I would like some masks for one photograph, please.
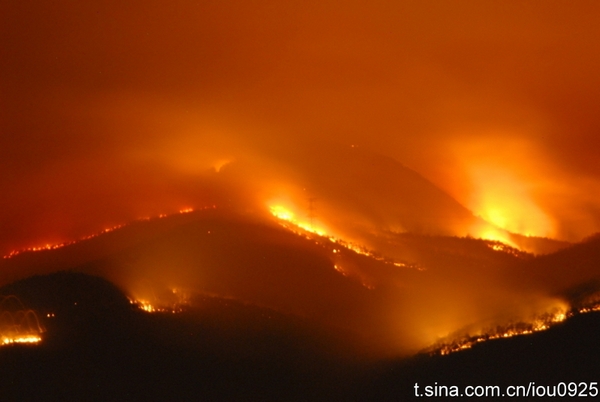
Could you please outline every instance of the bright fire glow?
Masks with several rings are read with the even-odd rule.
[[[503,169],[486,166],[477,166],[472,168],[471,174],[476,190],[469,205],[473,211],[487,221],[500,228],[522,235],[548,237],[554,233],[551,220],[536,203],[532,196],[528,185],[515,174]],[[500,233],[493,233],[489,230],[479,236],[487,239],[505,242]]]
[[[177,288],[172,288],[171,292],[175,299],[169,301],[161,300],[156,300],[155,302],[151,302],[146,299],[140,298],[128,298],[131,304],[148,313],[179,313],[183,311],[185,306],[190,305],[190,294],[188,291]]]
[[[467,203],[471,209],[485,220],[502,229],[528,236],[550,237],[553,233],[553,224],[550,218],[540,207],[536,201],[534,195],[537,183],[524,174],[528,170],[522,171],[525,167],[507,165],[505,158],[497,161],[489,160],[477,160],[469,165],[467,169],[473,188],[473,192],[470,199]],[[504,240],[496,238],[491,240],[505,241]]]
[[[370,257],[382,263],[392,265],[399,268],[406,268],[424,270],[419,265],[396,261],[392,258],[386,257],[366,248],[324,233],[325,231],[314,227],[312,224],[296,220],[295,215],[291,210],[278,204],[269,207],[271,214],[278,219],[283,222],[282,226],[291,231],[308,239],[313,239],[315,234],[323,239],[317,239],[316,243],[322,247],[328,249],[332,254],[333,268],[345,277],[351,276],[358,280],[363,286],[371,290],[376,286],[364,275],[355,270],[351,273],[343,267],[343,252],[350,252]]]
[[[508,243],[508,236],[503,232],[502,231],[491,228],[485,230],[481,232],[479,236],[481,239],[501,242],[504,243]]]
[[[17,343],[17,344],[21,343],[28,344],[36,344],[40,342],[41,342],[42,338],[38,335],[23,335],[21,336],[9,337],[3,336],[0,341],[1,346],[2,345],[8,345]]]
[[[298,219],[296,214],[289,209],[281,205],[274,205],[269,207],[271,214],[277,218],[282,220],[287,221],[300,228],[308,232],[316,234],[320,236],[327,236],[326,231],[322,228],[315,226],[314,223]]]
[[[527,139],[529,133],[502,130],[498,128],[485,131],[469,132],[450,137],[448,146],[456,156],[458,163],[462,165],[464,176],[452,195],[463,203],[476,215],[500,229],[527,236],[555,237],[555,223],[542,206],[548,204],[542,197],[550,184],[549,163],[536,145]],[[490,229],[481,227],[479,231],[472,230],[474,236],[491,240],[506,242],[505,236]]]
[[[141,299],[137,300],[131,300],[130,298],[130,303],[136,306],[141,310],[148,313],[172,313],[174,314],[184,311],[179,307],[157,306],[153,304],[146,300]]]
[[[537,332],[546,330],[559,323],[577,314],[583,314],[596,311],[600,311],[600,301],[592,305],[569,311],[565,305],[552,313],[542,315],[529,322],[521,322],[507,326],[500,330],[486,331],[482,334],[473,336],[467,336],[448,342],[443,342],[439,343],[432,348],[432,354],[438,354],[445,355],[467,349],[471,348],[476,344],[490,340],[531,334]]]
[[[514,255],[514,256],[519,257],[520,253],[518,249],[516,248],[503,243],[502,242],[494,241],[495,242],[487,243],[488,247],[495,251],[502,252]]]
[[[445,344],[437,348],[436,352],[442,355],[448,354],[473,347],[475,344],[490,340],[531,334],[537,332],[546,330],[555,324],[564,321],[567,317],[566,311],[562,311],[551,315],[536,319],[530,323],[520,323],[507,327],[503,330],[496,332],[487,333],[480,335],[463,338],[449,344]]]
[[[277,205],[270,207],[271,214],[272,213],[276,218],[288,221],[293,221],[294,219],[294,214],[290,211],[279,205]]]
[[[145,300],[138,300],[134,303],[136,304],[144,311],[151,313],[156,312],[157,310],[151,303]]]

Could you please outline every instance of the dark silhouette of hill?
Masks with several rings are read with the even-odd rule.
[[[555,252],[568,247],[572,245],[572,243],[566,241],[547,238],[532,236],[526,236],[514,233],[509,233],[509,238],[511,242],[521,250],[540,255],[551,254]]]
[[[600,257],[600,237],[597,235],[552,254],[540,256],[519,265],[519,274],[515,276],[514,286],[525,287],[532,289],[544,289],[559,297],[566,299],[576,307],[595,300],[600,300]]]
[[[89,312],[97,310],[116,311],[129,308],[131,303],[121,290],[105,279],[76,272],[62,271],[48,275],[37,275],[0,287],[0,293],[17,295],[26,304],[45,313],[54,312],[59,314],[76,309],[83,309],[82,311]]]
[[[38,317],[47,330],[45,335],[46,341],[51,343],[58,342],[68,343],[84,333],[99,331],[104,333],[108,332],[121,321],[127,319],[127,314],[131,312],[133,307],[121,290],[105,279],[80,273],[63,271],[47,275],[38,275],[18,281],[0,288],[0,294],[8,294],[17,296],[25,305],[37,312]]]
[[[198,296],[192,306],[179,313],[147,313],[135,308],[118,288],[101,278],[73,272],[60,273],[32,277],[4,287],[0,291],[17,295],[39,311],[47,330],[42,343],[36,346],[15,346],[0,348],[0,386],[3,400],[61,400],[65,401],[94,400],[224,400],[308,400],[343,397],[351,393],[353,380],[362,370],[358,363],[345,357],[344,347],[329,334],[296,317],[226,299]]]
[[[211,210],[132,224],[115,231],[55,250],[21,254],[0,263],[6,278],[35,275],[4,286],[1,293],[16,295],[38,313],[46,330],[41,346],[0,348],[0,388],[10,400],[50,400],[192,399],[229,400],[390,400],[410,393],[415,382],[482,383],[559,379],[564,365],[574,380],[586,380],[585,372],[597,373],[591,363],[597,356],[598,314],[578,316],[546,332],[476,345],[472,350],[442,357],[419,356],[406,360],[377,363],[364,359],[368,347],[388,349],[395,338],[400,352],[414,331],[474,304],[486,314],[502,312],[502,306],[519,295],[543,293],[583,304],[597,291],[599,252],[597,237],[551,255],[537,257],[491,242],[468,238],[387,233],[390,254],[395,245],[413,253],[398,267],[382,256],[358,254],[326,238],[295,234],[262,215],[243,215]],[[190,293],[181,313],[148,314],[138,309],[127,296],[169,305],[172,287]],[[469,321],[479,317],[471,311]]]
[[[107,279],[136,299],[145,299],[154,304],[168,303],[167,296],[177,289],[234,300],[305,318],[320,326],[340,333],[356,342],[365,353],[409,353],[423,348],[436,341],[438,333],[451,333],[467,325],[488,325],[498,318],[509,320],[528,311],[527,304],[547,296],[562,297],[554,287],[549,294],[540,281],[528,280],[529,272],[537,271],[529,263],[540,259],[496,243],[470,238],[397,233],[390,231],[371,236],[381,245],[371,256],[358,254],[324,237],[296,234],[278,225],[271,216],[211,209],[159,219],[136,222],[111,232],[54,250],[24,253],[0,261],[1,277],[15,279],[65,270],[90,274]],[[414,328],[424,328],[429,337],[414,336]],[[558,270],[570,275],[566,265]]]
[[[596,381],[600,372],[597,362],[600,357],[600,312],[579,315],[544,332],[479,344],[468,350],[446,356],[419,355],[401,360],[376,362],[348,358],[342,346],[332,349],[331,336],[296,317],[227,299],[197,295],[192,306],[177,314],[168,313],[149,314],[136,309],[118,288],[103,279],[79,273],[61,272],[26,279],[2,288],[1,292],[12,292],[40,311],[56,311],[55,316],[43,320],[48,329],[43,343],[37,346],[14,346],[0,348],[0,388],[6,401],[49,400],[212,400],[216,401],[245,400],[277,401],[282,400],[350,400],[360,401],[413,399],[415,382],[421,385],[499,385],[556,384],[560,382]]]
[[[111,231],[104,232],[84,240],[76,241],[64,247],[51,250],[27,251],[22,252],[12,258],[4,258],[0,260],[0,269],[2,273],[1,284],[6,284],[35,274],[55,272],[72,268],[110,255],[165,234],[170,230],[187,222],[192,222],[202,216],[202,210],[192,214],[175,214],[163,219],[156,218],[148,220],[141,220],[135,221]]]
[[[479,344],[470,349],[444,356],[418,355],[412,358],[381,364],[374,375],[372,382],[365,387],[357,400],[369,400],[388,401],[420,399],[415,397],[414,384],[420,385],[420,392],[424,392],[424,387],[438,385],[459,386],[462,392],[466,386],[491,385],[499,385],[504,393],[507,386],[520,385],[527,387],[530,382],[540,385],[556,385],[561,382],[587,382],[596,382],[600,373],[600,346],[598,342],[600,335],[600,313],[596,312],[576,316],[546,331],[524,336],[494,340]]]
[[[172,223],[169,218],[135,224],[110,233],[56,250],[22,254],[0,262],[0,266],[6,277],[21,277],[35,273],[46,273],[68,269],[106,278],[135,297],[157,302],[157,295],[179,288],[236,300],[308,318],[326,326],[360,337],[372,334],[373,329],[383,328],[381,322],[384,318],[375,307],[380,301],[381,296],[364,287],[358,279],[342,276],[334,267],[332,244],[326,247],[310,239],[293,233],[277,225],[271,217],[246,216],[211,210],[177,216]]]

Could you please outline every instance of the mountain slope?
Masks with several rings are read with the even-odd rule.
[[[600,336],[600,313],[590,313],[574,317],[561,324],[546,331],[530,335],[505,339],[500,339],[479,344],[470,349],[445,356],[434,356],[421,355],[408,359],[382,364],[370,384],[365,387],[357,400],[372,400],[387,401],[420,399],[415,396],[415,384],[420,385],[419,392],[424,394],[425,386],[458,386],[461,393],[467,386],[499,386],[502,393],[507,391],[507,386],[523,386],[527,388],[532,382],[537,386],[554,386],[563,381],[567,386],[570,382],[578,383],[578,391],[583,390],[580,382],[585,382],[588,387],[593,381],[597,384],[600,369],[597,363],[600,358],[600,347],[597,340]]]
[[[509,385],[555,385],[561,382],[596,382],[600,371],[597,362],[600,357],[600,312],[580,315],[546,331],[527,336],[496,340],[476,345],[472,349],[446,356],[420,355],[402,360],[378,361],[348,359],[336,336],[313,327],[309,322],[273,311],[219,298],[199,299],[179,314],[163,313],[150,314],[134,308],[117,288],[102,279],[82,274],[62,272],[23,280],[0,289],[0,293],[13,293],[40,311],[55,311],[56,315],[43,321],[48,330],[42,343],[33,347],[16,346],[0,348],[0,386],[5,400],[104,400],[135,399],[172,400],[208,399],[217,401],[238,400],[276,401],[281,400],[346,400],[363,401],[412,400],[415,386],[440,386],[497,385],[504,392]]]
[[[225,182],[246,182],[259,193],[258,202],[276,203],[281,202],[288,207],[303,221],[313,220],[317,225],[328,227],[336,234],[374,248],[378,246],[369,235],[380,235],[388,232],[436,235],[484,237],[503,240],[533,253],[549,253],[569,244],[548,239],[513,235],[491,224],[476,216],[447,193],[418,173],[387,156],[375,153],[357,146],[349,146],[322,140],[309,144],[301,141],[297,142],[263,144],[265,155],[258,159],[241,159],[224,166],[219,173]],[[250,177],[247,172],[260,172]]]
[[[135,308],[115,286],[100,278],[79,273],[61,272],[26,279],[1,288],[0,293],[12,293],[37,310],[46,329],[43,341],[38,345],[0,347],[0,385],[3,400],[33,401],[38,400],[184,400],[207,399],[219,401],[236,400],[311,400],[325,397],[345,399],[348,389],[338,387],[346,380],[353,379],[358,369],[356,363],[343,357],[345,347],[339,339],[296,317],[226,299],[212,298],[197,299],[183,311],[176,314],[168,312],[151,314]]]

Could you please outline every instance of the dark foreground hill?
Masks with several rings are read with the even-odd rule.
[[[295,233],[263,218],[232,216],[213,210],[142,222],[55,250],[25,253],[0,261],[5,285],[0,294],[17,296],[27,309],[35,309],[46,330],[42,344],[27,347],[15,345],[0,347],[0,400],[374,400],[404,400],[412,397],[414,384],[479,385],[592,381],[598,377],[600,319],[596,313],[575,317],[543,333],[484,343],[468,351],[441,357],[420,356],[398,361],[364,352],[395,345],[394,357],[406,352],[405,343],[426,334],[425,329],[476,305],[483,315],[463,314],[468,320],[482,319],[492,312],[511,312],[511,301],[529,302],[527,296],[542,293],[575,306],[584,306],[597,296],[598,238],[545,257],[536,257],[490,242],[466,238],[390,234],[393,244],[404,247],[417,264],[397,265],[384,258],[359,254],[329,239]],[[149,314],[130,302],[130,298],[142,298],[166,304],[166,312]],[[169,300],[176,291],[189,292],[185,300]],[[513,293],[493,294],[499,288]],[[458,330],[462,321],[451,323]],[[419,338],[422,348],[429,341]]]
[[[3,401],[52,400],[70,401],[151,400],[164,401],[189,400],[234,401],[405,400],[414,398],[414,385],[419,384],[422,393],[427,385],[459,386],[461,390],[468,385],[497,385],[502,386],[536,384],[553,385],[562,382],[593,382],[599,379],[600,340],[600,313],[579,315],[545,332],[484,343],[465,351],[445,356],[420,355],[404,360],[381,362],[352,359],[342,345],[332,347],[332,335],[319,330],[299,318],[225,299],[198,297],[180,313],[147,313],[134,306],[117,287],[102,279],[84,274],[62,272],[54,274],[34,277],[3,287],[0,292],[15,294],[29,307],[37,310],[46,329],[43,342],[35,346],[7,346],[0,348],[0,387]],[[46,317],[51,310],[55,316]]]
[[[78,273],[61,272],[54,274],[29,278],[2,288],[0,293],[16,295],[28,307],[36,310],[45,329],[43,342],[37,345],[11,345],[0,348],[0,389],[3,401],[49,400],[72,401],[152,400],[165,401],[188,400],[308,400],[351,397],[354,381],[346,381],[358,377],[359,365],[344,357],[343,346],[332,347],[331,334],[324,333],[303,320],[266,309],[220,298],[198,297],[180,312],[147,313],[134,306],[114,285],[100,278]]]
[[[578,399],[584,396],[592,397],[594,393],[590,386],[597,387],[600,376],[600,343],[600,312],[576,315],[563,323],[546,331],[524,336],[495,340],[476,345],[471,349],[444,356],[419,355],[409,359],[381,364],[378,373],[360,395],[363,400],[393,401],[415,399],[415,384],[419,385],[419,392],[425,394],[425,386],[432,386],[431,390],[439,396],[445,395],[441,386],[458,386],[459,391],[463,392],[467,386],[477,386],[498,385],[501,393],[507,393],[509,386],[528,386],[531,382],[538,386],[554,386],[564,382],[566,386],[575,382]]]

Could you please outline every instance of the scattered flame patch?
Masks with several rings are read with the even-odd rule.
[[[515,256],[516,257],[522,257],[524,253],[525,252],[522,252],[518,249],[507,244],[497,241],[487,242],[487,246],[493,250],[499,252],[507,253]]]
[[[173,288],[169,290],[173,297],[168,300],[155,300],[153,303],[146,299],[140,298],[129,298],[130,303],[146,313],[170,313],[174,314],[183,312],[186,306],[190,305],[190,292],[177,288]]]
[[[130,299],[130,304],[134,305],[144,312],[151,313],[171,313],[173,314],[180,313],[184,310],[182,307],[172,306],[155,305],[150,302],[146,300],[140,299],[136,300]]]

